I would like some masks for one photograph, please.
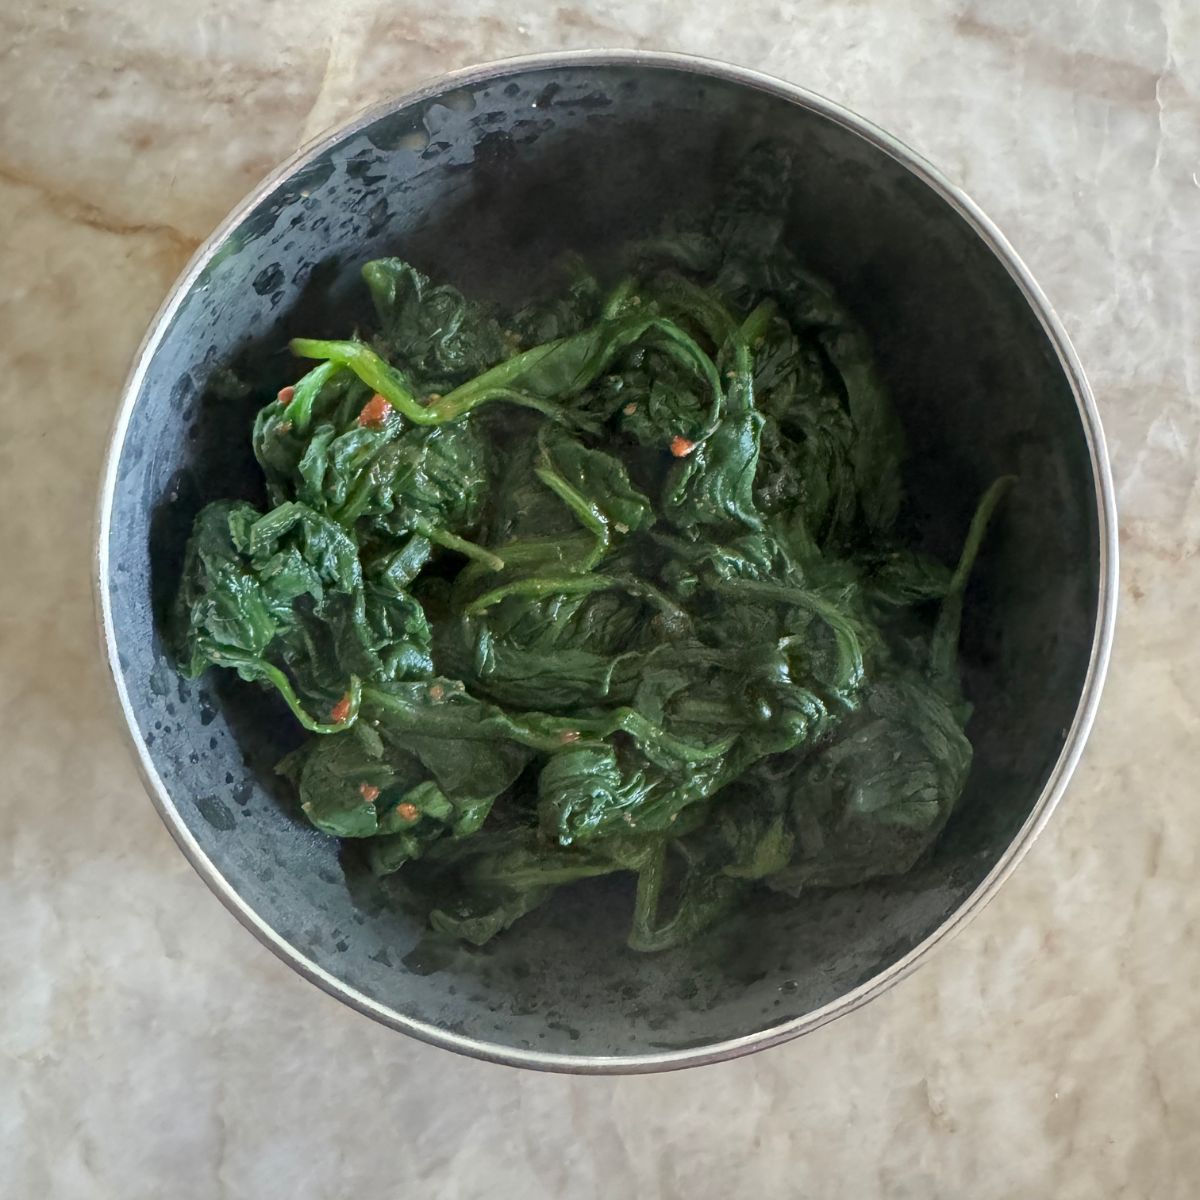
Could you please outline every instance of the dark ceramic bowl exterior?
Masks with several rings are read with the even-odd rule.
[[[591,52],[497,64],[461,72],[372,111],[302,152],[251,195],[195,256],[152,325],[130,376],[114,433],[102,496],[97,582],[105,651],[148,790],[183,851],[230,909],[282,958],[333,994],[382,1022],[436,1044],[505,1063],[601,1073],[661,1069],[721,1059],[782,1041],[852,1009],[896,980],[995,891],[1049,816],[1078,757],[1096,706],[1114,621],[1116,558],[1113,494],[1100,427],[1082,370],[1046,301],[1003,237],[959,191],[894,139],[826,100],[751,72],[678,56]],[[765,135],[792,145],[797,169],[791,235],[867,326],[912,442],[908,478],[914,524],[929,548],[952,557],[978,495],[1000,473],[1019,475],[972,582],[962,648],[977,759],[966,794],[930,863],[901,879],[789,901],[766,897],[698,944],[647,957],[623,947],[630,898],[613,886],[580,886],[480,950],[441,945],[295,813],[271,769],[296,734],[267,696],[215,673],[194,684],[176,675],[159,632],[193,514],[208,499],[259,494],[247,431],[263,396],[295,375],[289,336],[343,336],[362,308],[361,262],[396,252],[469,292],[502,302],[520,297],[567,248],[599,255],[675,213],[704,209],[742,147]],[[249,396],[228,385],[227,366],[264,385]]]

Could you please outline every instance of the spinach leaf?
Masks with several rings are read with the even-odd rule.
[[[523,346],[531,346],[575,335],[599,319],[605,298],[600,283],[579,256],[568,256],[560,267],[560,274],[566,275],[566,285],[559,293],[530,303],[514,314],[510,324],[517,343]]]
[[[662,496],[663,512],[675,525],[698,537],[697,527],[705,527],[714,535],[739,532],[741,528],[762,529],[762,521],[755,507],[754,492],[763,419],[754,406],[752,369],[749,350],[743,342],[737,349],[724,413],[708,440],[694,446],[673,442],[673,451],[681,460],[668,472]]]
[[[793,893],[810,886],[843,887],[880,876],[901,874],[912,868],[931,847],[963,789],[971,763],[971,746],[952,707],[927,682],[904,677],[877,686],[861,719],[827,750],[817,756],[796,777],[791,822],[798,850],[791,864],[768,878],[769,887]]]
[[[505,358],[510,350],[498,322],[447,284],[436,285],[410,264],[392,257],[368,262],[362,271],[380,322],[380,344],[387,356],[401,365],[406,375],[420,379],[427,391],[445,391]]]

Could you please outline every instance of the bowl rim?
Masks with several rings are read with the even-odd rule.
[[[492,61],[439,75],[398,96],[372,104],[306,143],[245,196],[194,253],[150,322],[123,386],[104,461],[97,519],[93,582],[101,644],[128,739],[145,788],[176,843],[207,885],[243,925],[296,972],[354,1009],[387,1026],[437,1046],[498,1064],[579,1074],[624,1074],[664,1071],[728,1060],[793,1039],[856,1009],[893,986],[982,909],[1023,858],[1053,813],[1078,763],[1096,714],[1114,637],[1118,583],[1117,515],[1113,481],[1100,417],[1080,361],[1057,314],[1010,242],[965,192],[900,140],[842,105],[805,88],[746,67],[683,53],[619,49],[599,49],[540,53]],[[1094,636],[1077,707],[1059,756],[1026,820],[983,880],[939,926],[901,958],[853,990],[815,1010],[756,1032],[687,1049],[623,1055],[575,1055],[522,1049],[460,1034],[407,1016],[359,991],[306,957],[255,912],[223,876],[190,831],[157,772],[139,732],[118,659],[110,592],[109,541],[118,467],[130,419],[149,366],[171,322],[205,267],[253,208],[304,165],[383,116],[451,92],[516,73],[557,68],[635,66],[715,79],[765,92],[840,125],[888,155],[924,183],[961,217],[1006,269],[1040,323],[1071,386],[1088,447],[1097,507],[1099,572]]]

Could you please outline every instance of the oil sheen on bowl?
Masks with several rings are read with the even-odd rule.
[[[1078,757],[1097,702],[1112,631],[1116,565],[1112,488],[1095,408],[1069,343],[1026,269],[972,202],[891,137],[824,99],[744,70],[670,55],[594,52],[509,62],[465,71],[370,112],[306,150],[266,181],[196,255],[151,327],[127,384],[102,491],[97,583],[106,653],[148,790],[183,851],[229,908],[285,961],[344,1001],[391,1026],[448,1048],[523,1066],[597,1072],[663,1069],[725,1058],[791,1038],[859,1005],[900,977],[996,890],[1049,816]],[[443,945],[339,854],[338,843],[298,821],[272,768],[297,735],[256,689],[213,673],[193,684],[177,676],[160,634],[193,516],[208,499],[256,494],[248,430],[264,393],[239,394],[226,370],[276,386],[296,374],[284,348],[292,335],[343,336],[362,304],[358,269],[368,258],[397,253],[470,295],[517,303],[567,249],[599,255],[711,200],[741,150],[764,135],[788,144],[797,168],[789,232],[803,260],[831,282],[866,329],[910,440],[907,488],[927,548],[951,560],[978,496],[1001,474],[1020,476],[979,560],[968,597],[961,652],[976,756],[967,791],[931,859],[903,878],[792,899],[764,896],[704,939],[657,955],[637,955],[623,945],[629,900],[605,884],[581,884],[480,949]]]

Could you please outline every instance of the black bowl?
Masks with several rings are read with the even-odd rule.
[[[511,1063],[574,1070],[642,1070],[706,1061],[782,1041],[851,1008],[890,984],[997,887],[1048,816],[1080,751],[1095,705],[1111,636],[1116,570],[1112,492],[1099,424],[1081,371],[1044,298],[1004,240],[965,197],[893,139],[825,100],[743,70],[672,56],[592,53],[506,63],[463,72],[367,114],[313,146],[265,181],[198,253],[153,323],[126,388],[103,490],[98,572],[106,651],[149,791],[185,853],[226,904],[285,960],[343,1000],[393,1026],[444,1046]],[[472,294],[506,302],[522,297],[564,249],[599,255],[677,213],[705,208],[744,146],[766,135],[792,146],[797,173],[790,233],[809,264],[832,282],[869,331],[912,444],[907,478],[914,524],[928,548],[952,558],[979,493],[1001,473],[1021,477],[989,539],[969,594],[962,646],[976,760],[967,791],[931,862],[902,879],[787,901],[765,898],[713,934],[686,948],[646,957],[623,947],[630,897],[618,888],[580,885],[480,950],[447,946],[426,937],[422,923],[301,820],[271,768],[295,738],[293,724],[258,690],[213,673],[197,685],[178,678],[159,633],[193,515],[207,499],[260,494],[247,431],[262,395],[294,376],[289,336],[343,336],[363,299],[357,268],[370,257],[396,252]],[[263,385],[249,396],[230,383],[229,367]]]

